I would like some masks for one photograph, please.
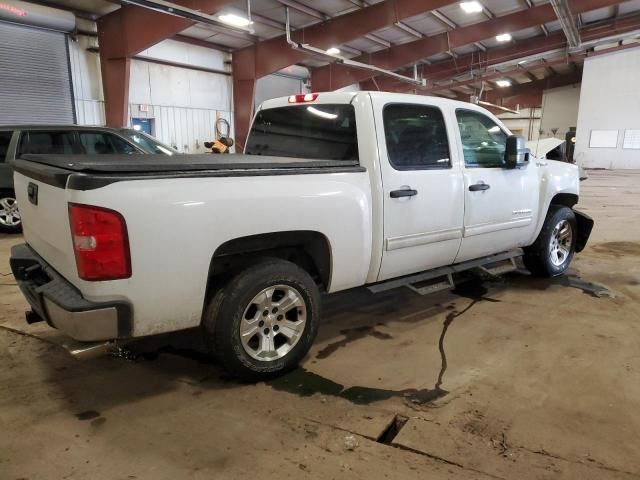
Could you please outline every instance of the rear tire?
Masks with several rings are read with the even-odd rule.
[[[0,190],[0,232],[13,234],[22,232],[22,225],[19,210],[18,212],[16,197],[14,191],[10,190]]]
[[[524,249],[525,254],[523,260],[526,267],[534,276],[547,278],[561,275],[569,267],[574,254],[577,235],[577,224],[574,212],[570,207],[552,205],[549,209],[541,231],[536,240],[532,245]]]
[[[278,259],[264,261],[237,274],[221,289],[216,292],[210,301],[204,315],[203,324],[205,343],[228,372],[239,378],[252,381],[270,378],[295,368],[309,350],[316,336],[320,317],[320,297],[318,287],[307,272],[291,262]]]

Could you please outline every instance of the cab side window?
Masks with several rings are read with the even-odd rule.
[[[448,140],[444,118],[440,109],[432,106],[412,104],[391,104],[386,106],[383,111],[383,117],[386,145],[390,164],[397,170],[445,169],[451,166]]]
[[[507,134],[491,119],[485,115],[479,112],[468,110],[457,110],[456,115],[461,137],[465,164],[468,167],[486,167],[484,168],[496,167],[500,168],[504,166],[504,158],[506,146]]]
[[[79,153],[75,144],[73,132],[53,131],[32,131],[23,133],[20,141],[20,145],[18,151],[18,156],[25,154],[74,154]]]
[[[0,132],[0,163],[5,162],[6,158],[8,152],[9,146],[13,133],[13,132],[9,131],[4,132]]]
[[[106,154],[133,154],[138,152],[134,147],[117,136],[104,132],[79,131],[78,133],[81,145],[87,154],[95,155]]]

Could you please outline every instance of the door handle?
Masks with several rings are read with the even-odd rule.
[[[401,189],[399,190],[395,190],[390,192],[390,197],[392,198],[396,198],[409,197],[417,195],[418,191],[417,190],[409,189]]]
[[[485,191],[489,189],[490,189],[490,185],[482,183],[478,183],[469,186],[469,191]]]

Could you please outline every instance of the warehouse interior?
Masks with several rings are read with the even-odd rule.
[[[267,478],[632,479],[640,477],[640,212],[640,47],[640,0],[0,0],[0,384],[0,479],[95,478],[239,478],[259,474]],[[539,279],[520,259],[505,273],[476,265],[466,281],[427,295],[413,284],[376,293],[364,285],[337,291],[321,290],[322,317],[314,343],[295,369],[253,382],[236,378],[200,345],[199,328],[143,337],[128,344],[110,340],[109,354],[86,354],[60,330],[37,316],[10,259],[19,247],[74,228],[71,208],[85,198],[68,189],[56,211],[64,211],[65,221],[21,214],[20,163],[33,154],[117,154],[148,153],[177,162],[232,161],[247,147],[253,119],[263,102],[306,103],[336,92],[355,99],[389,93],[397,102],[454,101],[482,107],[527,145],[530,171],[556,161],[577,166],[557,177],[575,176],[580,189],[566,206],[585,213],[595,222],[586,246],[564,271]],[[164,258],[186,258],[211,225],[225,231],[241,201],[228,201],[223,219],[204,214],[185,232],[185,218],[171,217],[175,197],[139,187],[133,195],[148,212],[148,226],[124,225],[132,232],[149,230],[143,248],[131,239],[131,255],[145,248]],[[157,285],[150,302],[162,305],[161,283],[182,291],[190,278],[170,269],[168,260],[153,266],[145,283]],[[245,193],[256,205],[256,216],[241,219],[247,232],[265,218],[258,195],[281,188],[259,173]],[[29,209],[46,207],[48,189],[36,175],[29,179]],[[334,197],[347,187],[333,179],[324,193],[299,193],[300,206],[313,197]],[[426,207],[420,215],[442,216],[454,191]],[[73,131],[76,147],[56,144],[58,137],[42,140],[43,133]],[[216,178],[209,191],[232,192],[233,178]],[[360,149],[362,175],[379,174],[362,166],[364,154],[384,156],[385,148]],[[350,233],[348,204],[332,222]],[[328,255],[328,261],[361,255],[369,247],[363,241],[342,257]],[[183,173],[162,181],[163,188],[180,188]],[[153,203],[167,206],[165,220],[154,220]],[[276,217],[302,217],[288,203]],[[147,176],[138,166],[132,182],[117,180],[119,188]],[[171,250],[160,254],[161,236],[173,242]],[[375,207],[366,228],[378,228]],[[207,283],[205,302],[217,292]],[[388,192],[384,170],[378,187]],[[416,223],[407,215],[398,224]],[[66,256],[57,246],[50,255]]]

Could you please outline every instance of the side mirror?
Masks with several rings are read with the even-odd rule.
[[[505,168],[510,169],[514,169],[526,165],[529,161],[530,152],[526,147],[526,142],[523,137],[515,135],[510,135],[507,139],[504,159],[505,163]]]

